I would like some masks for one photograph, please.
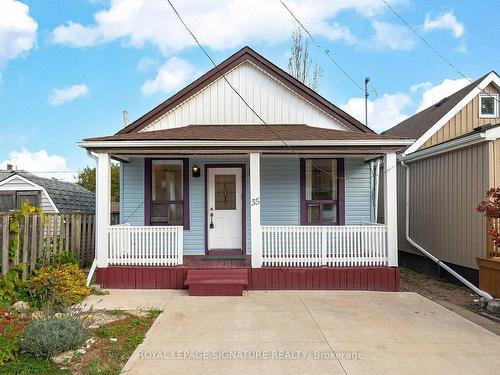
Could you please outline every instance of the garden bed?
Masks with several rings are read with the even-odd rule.
[[[0,367],[0,374],[56,374],[77,374],[81,375],[100,374],[119,374],[122,368],[135,349],[142,341],[146,333],[158,315],[160,311],[156,310],[133,312],[116,311],[97,311],[82,313],[82,318],[91,324],[88,333],[89,340],[80,350],[76,350],[63,355],[55,356],[57,364],[52,360],[39,359],[20,354],[15,360],[11,361]],[[94,324],[100,321],[104,324]]]

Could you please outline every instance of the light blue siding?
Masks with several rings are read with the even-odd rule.
[[[271,158],[261,157],[261,224],[266,225],[300,225],[300,171],[298,159]],[[194,178],[190,173],[190,230],[184,231],[184,246],[186,254],[203,254],[205,247],[205,194],[204,190],[205,172],[205,164],[245,164],[246,184],[246,227],[247,253],[251,253],[250,242],[250,216],[249,167],[247,158],[234,159],[208,158],[190,158],[190,170],[195,163],[201,170],[201,176]],[[354,159],[345,159],[346,191],[346,224],[360,224],[362,220],[370,220],[371,194],[369,165],[360,160]],[[123,187],[121,191],[121,223],[126,218],[131,225],[144,225],[144,159],[131,159],[130,163],[123,163],[121,170],[121,179]]]
[[[120,203],[120,223],[128,222],[132,225],[144,225],[144,158],[132,158],[129,163],[121,163],[121,181],[124,188],[121,188]]]
[[[270,158],[261,158],[261,225],[300,225],[300,163],[298,158],[292,159]]]
[[[371,201],[372,197],[371,188],[370,167],[369,163],[365,163],[362,159],[350,159],[345,159],[345,221],[346,225],[360,225],[364,221],[370,221],[371,217]]]

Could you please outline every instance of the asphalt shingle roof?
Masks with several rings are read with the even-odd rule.
[[[59,212],[64,213],[77,211],[90,212],[95,212],[95,193],[81,187],[73,183],[59,180],[40,177],[25,171],[10,171],[2,170],[0,173],[0,181],[17,174],[38,185],[43,187],[47,192],[59,211]]]
[[[460,90],[410,117],[398,124],[382,133],[381,134],[401,137],[405,137],[413,139],[418,139],[453,108],[483,80],[491,73],[488,73]]]

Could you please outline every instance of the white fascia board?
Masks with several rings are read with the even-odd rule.
[[[45,188],[37,184],[18,174],[15,174],[5,179],[0,182],[0,190],[4,190],[1,187],[8,182],[14,179],[14,178],[18,178],[32,186],[32,188],[23,188],[17,189],[14,191],[25,191],[36,190],[41,191],[44,193],[55,212],[55,213],[59,213],[59,211],[49,194],[47,192]]]
[[[469,103],[472,99],[484,90],[489,84],[493,82],[500,88],[500,79],[496,73],[492,72],[488,76],[484,78],[482,82],[481,82],[454,107],[444,116],[429,129],[406,150],[404,151],[403,155],[405,156],[416,151],[441,128],[452,118]]]
[[[434,156],[444,153],[470,146],[489,140],[487,137],[487,132],[478,132],[467,136],[443,143],[418,151],[408,155],[401,154],[398,159],[405,162],[410,162]]]
[[[246,147],[273,147],[282,146],[286,147],[282,141],[188,141],[176,140],[172,141],[166,140],[153,141],[149,140],[147,141],[95,141],[81,142],[79,145],[84,148],[118,148],[151,147]],[[404,146],[411,145],[415,141],[408,139],[382,139],[378,140],[285,140],[286,144],[290,146]]]

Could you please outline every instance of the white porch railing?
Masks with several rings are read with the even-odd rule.
[[[108,260],[108,265],[135,265],[158,266],[174,266],[182,264],[183,260],[183,226],[140,226],[116,225],[108,227],[108,239],[109,243]]]
[[[313,267],[322,266],[386,266],[388,262],[387,239],[387,225],[369,225],[367,226],[262,226],[262,266],[269,266]]]

